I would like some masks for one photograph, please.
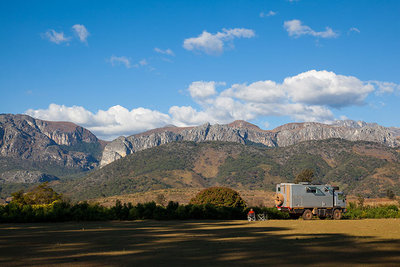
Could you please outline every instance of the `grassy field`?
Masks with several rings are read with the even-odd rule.
[[[231,221],[128,221],[32,224],[0,224],[0,266],[29,266],[33,265],[52,266],[157,266],[161,265],[176,266],[184,265],[191,266],[266,265],[279,264],[279,266],[292,265],[311,265],[318,266],[357,265],[400,266],[400,219],[377,219],[375,220],[344,220],[340,221],[326,220],[305,221],[301,220],[273,220],[261,222]]]

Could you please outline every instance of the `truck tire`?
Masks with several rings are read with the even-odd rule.
[[[306,209],[303,213],[302,218],[305,220],[311,220],[313,216],[312,211],[308,209]]]
[[[342,217],[342,213],[340,209],[335,209],[333,213],[332,218],[335,220],[340,220]]]

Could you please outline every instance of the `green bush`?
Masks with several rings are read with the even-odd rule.
[[[400,213],[399,209],[396,205],[392,205],[370,206],[358,206],[354,204],[356,203],[350,203],[349,205],[346,213],[344,213],[343,218],[348,219],[355,219],[378,218],[400,218]]]
[[[246,203],[240,196],[238,192],[229,188],[223,187],[213,187],[202,190],[195,197],[190,200],[190,204],[198,205],[202,205],[209,204],[216,206],[231,207],[239,207],[243,208],[246,207]]]

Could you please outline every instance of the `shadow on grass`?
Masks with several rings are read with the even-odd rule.
[[[0,266],[52,265],[68,265],[143,266],[166,265],[170,266],[187,265],[200,265],[204,266],[217,265],[270,265],[274,264],[291,265],[313,264],[318,265],[357,264],[399,265],[400,249],[400,240],[381,241],[368,237],[358,237],[342,234],[288,234],[289,227],[269,227],[267,223],[261,225],[235,221],[231,222],[201,221],[140,221],[138,222],[101,222],[38,224],[0,224]]]

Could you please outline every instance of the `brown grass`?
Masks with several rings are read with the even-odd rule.
[[[317,220],[309,221],[297,220],[279,221],[273,220],[269,221],[249,223],[245,221],[161,221],[105,222],[26,224],[0,224],[0,266],[7,266],[161,266],[240,266],[277,265],[281,266],[294,265],[329,266],[345,265],[352,266],[400,266],[400,219],[381,219],[379,220],[325,221]]]
[[[170,201],[178,202],[181,204],[188,204],[191,199],[200,191],[205,188],[185,188],[183,189],[165,189],[149,191],[141,193],[136,193],[124,195],[114,196],[103,198],[99,198],[91,200],[90,202],[96,202],[108,207],[115,205],[117,199],[124,203],[129,203],[129,202],[133,204],[150,202],[152,201],[156,201],[158,195],[163,195],[165,198],[165,205]],[[274,202],[273,197],[275,193],[271,191],[257,190],[237,190],[249,206],[266,206],[270,207],[274,206]]]
[[[203,149],[203,150],[195,161],[193,170],[197,173],[202,175],[203,177],[208,178],[215,178],[217,175],[219,170],[219,166],[221,166],[224,162],[227,156],[227,154],[212,148],[207,148],[209,149]]]

